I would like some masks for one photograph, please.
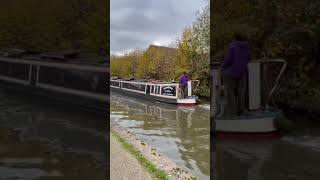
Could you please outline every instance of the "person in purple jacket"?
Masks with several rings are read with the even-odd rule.
[[[225,109],[225,115],[240,115],[244,110],[244,102],[245,82],[247,71],[247,64],[249,63],[251,56],[249,45],[249,43],[239,34],[235,32],[234,39],[228,46],[228,51],[224,59],[224,62],[222,66],[224,83],[225,92],[226,92],[227,105]]]
[[[184,73],[180,76],[179,82],[180,88],[180,94],[181,92],[180,98],[185,98],[185,97],[187,94],[187,83],[189,80],[188,76],[187,76],[186,72],[182,72]]]

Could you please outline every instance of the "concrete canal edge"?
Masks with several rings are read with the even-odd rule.
[[[112,122],[111,125],[111,134],[113,134],[124,140],[129,144],[133,146],[146,160],[151,162],[157,169],[166,173],[167,177],[168,178],[161,178],[159,179],[181,180],[196,180],[197,178],[193,176],[188,172],[184,170],[177,165],[171,160],[157,151],[157,150],[140,139],[134,134],[130,132],[125,128],[121,127],[118,123]]]

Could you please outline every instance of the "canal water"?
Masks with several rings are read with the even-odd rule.
[[[303,115],[293,117],[288,117],[293,123],[292,128],[290,132],[282,132],[282,138],[275,140],[254,141],[236,140],[217,140],[215,147],[211,148],[216,150],[214,154],[215,156],[214,168],[213,179],[220,180],[294,180],[318,180],[320,177],[319,164],[320,166],[320,127],[319,120],[315,121],[312,121]]]
[[[93,114],[82,112],[75,108],[71,108],[65,105],[50,104],[48,100],[36,99],[30,96],[7,92],[0,88],[0,179],[12,180],[21,179],[33,180],[34,179],[51,179],[86,180],[90,179],[101,180],[105,180],[107,171],[107,145],[108,141],[106,131],[106,120],[101,117]]]
[[[283,136],[279,139],[271,140],[232,140],[222,139],[216,140],[215,146],[210,148],[215,149],[214,155],[216,160],[213,164],[214,170],[210,178],[218,180],[318,180],[320,176],[319,166],[320,164],[320,125],[319,120],[312,121],[302,114],[299,115],[287,116],[288,119],[293,120],[294,126],[291,132],[282,132]],[[197,107],[179,107],[166,104],[152,102],[126,96],[122,94],[111,93],[111,120],[117,122],[131,131],[164,154],[182,167],[187,170],[200,179],[209,179],[210,175],[210,171],[209,120],[209,105],[201,105]]]
[[[200,179],[206,180],[210,178],[210,113],[209,104],[205,104],[195,107],[185,107],[166,104],[143,100],[136,98],[126,96],[122,94],[111,92],[110,111],[111,122],[112,121],[116,122],[127,129],[132,132],[152,146],[158,149],[163,154],[172,160],[181,167]]]

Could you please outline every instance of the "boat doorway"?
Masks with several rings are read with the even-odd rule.
[[[151,89],[149,84],[148,86],[147,84],[146,90],[146,94],[150,94],[150,89]]]

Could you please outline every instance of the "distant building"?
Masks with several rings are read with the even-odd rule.
[[[168,47],[162,46],[150,45],[148,49],[147,48],[147,52],[155,52],[159,54],[161,59],[161,64],[166,65],[170,63],[170,62],[175,60],[175,56],[177,55],[177,49],[175,48]]]
[[[146,50],[149,51],[157,51],[164,55],[173,55],[177,53],[177,49],[176,48],[166,47],[164,46],[150,45],[148,49]]]

